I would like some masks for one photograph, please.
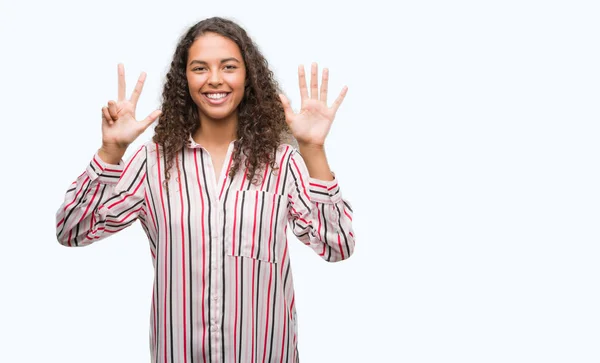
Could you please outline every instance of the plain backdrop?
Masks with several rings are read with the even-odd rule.
[[[0,360],[4,362],[149,362],[148,334],[153,270],[147,241],[139,224],[87,248],[60,247],[55,237],[55,214],[70,183],[81,173],[100,144],[100,107],[117,96],[117,63],[124,62],[130,92],[141,70],[149,75],[138,106],[138,116],[143,118],[160,105],[162,86],[177,40],[190,25],[214,14],[238,21],[258,44],[293,106],[299,105],[296,65],[315,61],[330,68],[330,100],[346,85],[350,88],[327,139],[326,150],[345,197],[353,204],[356,253],[347,261],[330,265],[292,237],[289,241],[299,320],[299,349],[302,362],[475,362],[600,362],[600,173],[597,166],[600,155],[600,4],[596,1],[447,1],[353,2],[305,0],[301,2],[233,1],[17,1],[0,0],[0,154],[2,158],[0,220]],[[135,144],[152,138],[151,128]]]

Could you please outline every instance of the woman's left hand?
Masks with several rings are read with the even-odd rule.
[[[323,70],[321,87],[319,91],[318,84],[318,66],[314,62],[311,67],[310,96],[307,87],[304,66],[300,65],[298,68],[299,84],[301,96],[301,108],[299,113],[295,113],[291,108],[289,100],[284,95],[280,94],[280,98],[283,105],[287,124],[288,124],[293,135],[300,145],[322,147],[324,143],[336,113],[342,102],[347,92],[347,87],[343,88],[340,94],[330,108],[327,104],[328,80],[329,75],[327,67]]]

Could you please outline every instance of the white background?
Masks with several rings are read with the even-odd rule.
[[[299,322],[299,346],[302,362],[600,362],[600,228],[599,118],[600,114],[600,5],[595,1],[474,1],[336,2],[308,0],[294,3],[253,1],[165,1],[158,5],[143,1],[68,2],[63,0],[11,2],[0,0],[0,79],[2,182],[0,273],[0,360],[4,362],[149,362],[148,336],[152,275],[149,247],[139,224],[91,247],[68,249],[55,240],[55,214],[70,183],[81,173],[100,144],[100,108],[117,94],[116,63],[124,62],[130,91],[141,70],[149,74],[137,111],[142,118],[158,107],[164,78],[178,38],[191,24],[215,14],[237,20],[257,42],[294,106],[299,104],[295,67],[315,61],[331,69],[330,92],[350,86],[326,144],[329,160],[355,213],[356,251],[348,261],[329,265],[295,239],[290,240]],[[151,129],[140,137],[140,143],[152,137]]]

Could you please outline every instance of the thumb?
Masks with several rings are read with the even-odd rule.
[[[162,111],[160,110],[155,110],[148,116],[143,120],[141,122],[144,129],[144,130],[148,128],[151,124],[155,122],[157,119],[162,113]]]
[[[285,113],[286,121],[289,125],[294,114],[289,101],[285,95],[281,94],[279,94],[280,99],[282,103],[284,112]]]

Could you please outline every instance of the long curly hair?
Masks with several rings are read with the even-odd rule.
[[[234,41],[240,49],[246,68],[246,78],[244,95],[237,109],[238,115],[237,138],[234,144],[233,161],[229,174],[232,178],[241,167],[246,167],[248,179],[255,183],[261,182],[260,170],[267,165],[276,170],[275,152],[278,146],[284,141],[296,144],[286,123],[282,104],[278,96],[280,90],[266,59],[244,29],[232,21],[218,17],[212,17],[201,21],[191,27],[181,38],[177,46],[167,75],[162,94],[162,114],[155,129],[153,140],[162,148],[166,163],[166,181],[168,181],[175,156],[185,145],[200,126],[200,120],[197,106],[192,99],[189,93],[186,71],[189,49],[197,38],[209,32],[218,34]],[[246,159],[242,166],[242,154]]]

